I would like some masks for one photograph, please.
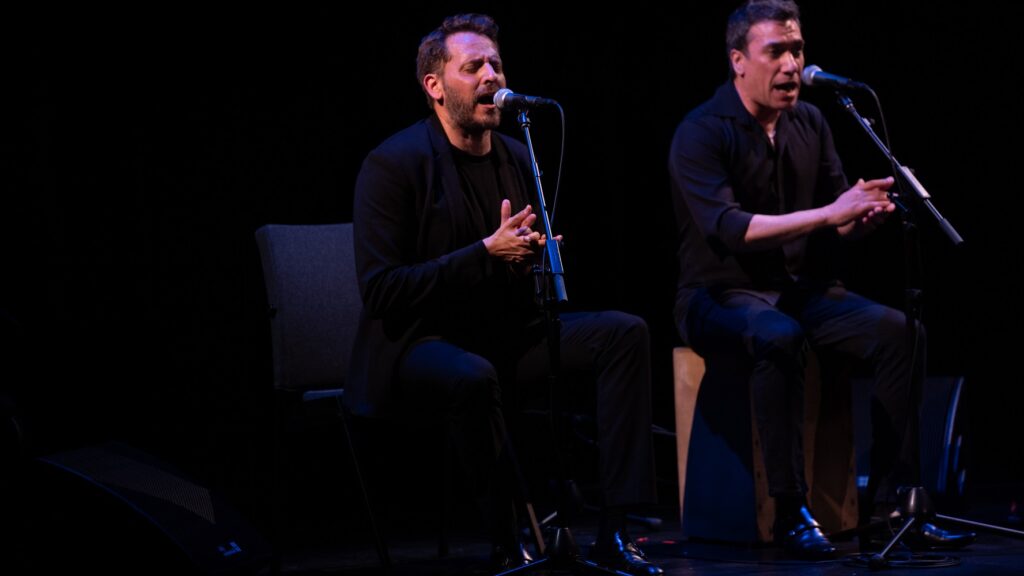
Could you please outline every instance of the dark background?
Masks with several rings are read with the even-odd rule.
[[[666,160],[675,125],[725,79],[724,22],[734,3],[658,8],[633,1],[614,11],[551,12],[551,3],[443,3],[414,8],[374,2],[356,11],[339,6],[215,9],[137,7],[117,10],[25,11],[11,15],[5,85],[4,135],[0,302],[3,318],[2,388],[21,416],[33,454],[118,438],[152,451],[220,490],[245,511],[259,506],[266,477],[271,376],[269,329],[254,232],[262,224],[349,221],[354,179],[363,157],[384,138],[427,114],[413,71],[417,42],[449,13],[481,10],[497,17],[509,88],[560,100],[567,112],[568,132],[557,228],[564,235],[568,293],[578,308],[618,308],[643,316],[653,331],[655,423],[673,427],[670,351],[673,345],[674,239]],[[810,3],[802,7],[808,62],[870,84],[881,98],[897,158],[916,170],[938,207],[968,242],[958,251],[922,216],[920,252],[931,374],[966,376],[973,455],[972,477],[978,484],[1022,482],[1020,342],[1018,267],[1020,94],[1010,87],[1019,70],[1020,8],[939,9],[924,1],[894,3],[874,1]],[[849,254],[847,283],[868,296],[901,307],[905,268],[899,227],[893,222]],[[825,111],[850,178],[883,176],[888,166],[826,90],[803,95]],[[554,188],[559,126],[555,113],[534,112],[533,132],[549,195]],[[872,101],[858,98],[860,112],[877,117]],[[659,460],[659,469],[673,475],[674,461]]]

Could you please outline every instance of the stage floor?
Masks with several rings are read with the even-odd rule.
[[[837,559],[824,562],[795,561],[779,549],[769,546],[749,546],[680,540],[679,522],[671,510],[664,510],[662,526],[653,528],[636,523],[629,529],[648,555],[662,567],[667,575],[815,574],[834,575],[863,574],[871,572],[866,566],[854,563],[860,551],[857,538],[836,542],[841,554]],[[437,556],[437,534],[425,533],[421,535],[394,535],[388,543],[393,565],[392,574],[414,576],[488,574],[487,565],[489,546],[485,541],[457,533],[449,539],[450,553],[445,559]],[[941,553],[932,551],[931,556],[951,557],[952,566],[923,569],[894,563],[879,573],[890,575],[935,572],[942,574],[1024,574],[1024,540],[979,530],[978,541],[963,550]],[[369,539],[359,543],[350,543],[344,548],[319,545],[314,549],[297,549],[283,555],[282,572],[293,575],[336,574],[349,575],[382,573]],[[1007,506],[997,502],[976,504],[965,516],[973,520],[1009,526]],[[595,537],[596,516],[588,513],[571,528],[584,555]],[[907,558],[910,552],[897,545],[894,558]],[[532,572],[550,574],[569,574],[564,570]]]

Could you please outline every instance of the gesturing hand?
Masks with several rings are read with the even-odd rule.
[[[536,215],[532,213],[532,207],[528,204],[523,210],[511,216],[511,205],[508,199],[502,201],[499,228],[490,236],[483,240],[489,254],[501,258],[507,262],[519,262],[534,253],[534,245],[540,241],[541,235],[530,229],[536,219]]]
[[[483,242],[492,256],[500,257],[507,262],[517,263],[527,261],[534,255],[540,252],[546,245],[547,236],[531,229],[537,218],[532,212],[532,207],[528,205],[515,215],[511,215],[511,204],[506,198],[501,205],[501,223],[498,229]],[[559,235],[555,239],[560,242],[563,236]]]
[[[830,205],[831,211],[829,219],[832,226],[841,226],[856,222],[867,225],[878,224],[890,213],[895,209],[895,205],[888,199],[887,192],[894,182],[893,178],[889,178],[866,181],[859,179],[854,186],[842,194]]]

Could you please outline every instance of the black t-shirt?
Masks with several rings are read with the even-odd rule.
[[[498,175],[494,152],[481,156],[472,155],[453,147],[452,150],[469,213],[469,217],[478,239],[486,237],[495,231],[500,223],[500,210],[501,200],[505,198]]]
[[[496,362],[500,362],[502,357],[517,355],[518,345],[536,314],[536,307],[533,301],[533,283],[529,276],[517,271],[498,258],[492,258],[493,273],[451,312],[446,336],[468,349],[481,354]],[[499,173],[496,157],[493,152],[483,156],[475,156],[452,147],[453,154],[472,230],[472,237],[464,238],[465,244],[489,236],[500,226],[500,211],[502,200],[507,197]]]

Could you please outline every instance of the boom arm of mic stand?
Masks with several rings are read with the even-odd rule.
[[[872,128],[871,123],[858,113],[851,99],[841,92],[837,92],[837,97],[841,106],[851,114],[893,166],[899,178],[909,186],[935,219],[940,228],[947,236],[955,246],[960,246],[964,241],[948,220],[944,218],[931,201],[931,196],[909,168],[899,163],[888,148],[881,140]]]

